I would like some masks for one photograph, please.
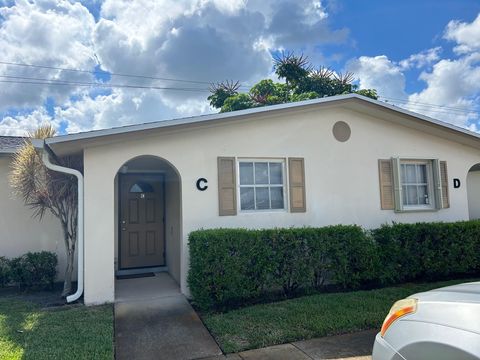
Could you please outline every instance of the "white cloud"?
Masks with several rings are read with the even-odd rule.
[[[305,53],[317,45],[323,44],[340,43],[346,42],[350,31],[346,28],[336,29],[332,30],[328,20],[328,14],[320,1],[302,0],[298,1],[280,1],[276,2],[270,18],[267,20],[268,26],[268,33],[275,39],[275,43],[278,48],[303,48]]]
[[[247,0],[212,0],[213,4],[221,11],[225,13],[234,13],[239,11],[240,10],[245,8],[247,4]],[[204,0],[200,2],[208,2],[208,0]]]
[[[269,50],[284,48],[307,51],[320,44],[344,42],[349,34],[347,29],[331,30],[327,20],[328,14],[319,0],[280,1],[266,0],[235,1],[219,0],[173,1],[151,1],[141,0],[135,1],[107,0],[102,7],[102,18],[97,24],[95,34],[95,47],[100,60],[107,70],[119,72],[138,68],[139,72],[175,77],[215,81],[234,78],[244,82],[264,76],[270,71],[272,64]]]
[[[208,103],[202,100],[191,99],[179,104],[170,104],[171,106],[175,108],[177,114],[181,117],[188,117],[197,115],[201,114],[214,113],[219,111],[210,107]],[[169,103],[167,101],[167,106]]]
[[[243,84],[252,83],[271,74],[272,62],[270,51],[286,44],[304,44],[305,33],[312,39],[327,42],[343,41],[346,31],[331,32],[324,20],[327,14],[319,1],[303,0],[300,4],[284,1],[280,3],[272,1],[227,1],[223,0],[175,1],[128,1],[108,0],[102,5],[101,18],[97,23],[93,33],[95,50],[103,68],[114,73],[133,73],[158,77],[213,82],[229,79],[240,80]],[[127,123],[150,121],[142,116],[156,114],[155,120],[175,116],[189,116],[212,111],[206,100],[208,84],[197,84],[136,79],[130,81],[136,84],[161,86],[199,88],[199,91],[164,91],[153,95],[141,94],[142,111],[132,112],[133,104],[128,91],[116,91],[108,97],[99,97],[94,100],[85,97],[78,106],[73,102],[56,113],[71,122],[68,131],[77,131],[91,127],[97,128]],[[281,21],[281,16],[288,14],[293,5],[296,15],[284,20],[284,27],[276,29],[276,21]],[[79,111],[81,115],[78,119],[94,117],[91,121],[81,121],[70,115]],[[117,83],[123,79],[113,77]],[[118,113],[113,107],[121,109]]]
[[[411,55],[406,59],[400,61],[399,63],[400,67],[404,70],[411,68],[422,68],[430,65],[434,62],[439,60],[442,49],[441,47],[435,47],[421,52],[416,54]]]
[[[422,72],[419,78],[427,84],[425,89],[409,96],[409,108],[446,121],[465,127],[469,126],[471,121],[478,119],[478,113],[475,112],[475,106],[480,96],[480,67],[478,63],[480,60],[480,54],[466,56],[456,60],[442,59],[434,65],[431,72]],[[439,105],[443,107],[433,107],[423,106],[420,104],[430,104]]]
[[[402,67],[392,61],[385,55],[382,55],[373,57],[362,56],[347,63],[347,70],[353,72],[359,83],[359,87],[363,89],[368,88],[374,88],[381,96],[396,99],[404,99],[408,96],[405,91],[405,76],[402,71]]]
[[[317,0],[156,0],[88,0],[90,5],[102,6],[97,22],[85,6],[72,0],[0,1],[0,51],[1,61],[42,64],[58,67],[92,70],[97,63],[110,72],[209,82],[231,79],[251,84],[262,78],[272,76],[272,63],[270,52],[281,49],[303,51],[315,62],[325,57],[318,50],[319,45],[349,43],[349,29],[332,27],[328,6],[336,3]],[[107,95],[92,96],[84,88],[73,86],[55,86],[0,83],[0,111],[19,109],[22,115],[4,117],[0,122],[0,133],[21,133],[51,119],[43,104],[48,97],[55,100],[54,126],[65,123],[68,133],[211,112],[206,97],[208,84],[179,82],[112,76],[112,83],[152,86],[198,88],[198,91],[172,91],[129,89],[115,89]],[[397,62],[385,56],[362,56],[349,62],[345,68],[356,73],[361,88],[376,88],[382,96],[409,101],[409,108],[474,129],[477,114],[457,111],[453,114],[435,112],[431,108],[418,106],[418,102],[432,103],[469,110],[473,108],[479,96],[480,15],[470,23],[451,21],[446,27],[444,37],[455,42],[456,59],[441,59],[441,48],[437,47],[423,51]],[[46,69],[0,66],[0,75],[46,78],[63,80],[92,81],[92,74]],[[425,88],[409,96],[406,92],[406,71],[423,70],[419,79],[425,83]]]
[[[349,63],[348,70],[353,71],[359,80],[360,88],[376,88],[381,99],[416,112],[475,131],[478,131],[479,110],[477,105],[480,98],[480,54],[473,54],[454,60],[442,59],[434,64],[431,71],[423,71],[418,78],[426,84],[424,89],[409,95],[405,91],[405,77],[404,72],[409,68],[393,62],[385,56],[367,57],[361,57]]]
[[[135,0],[87,0],[85,6],[78,2],[63,0],[47,0],[30,2],[18,0],[17,2],[3,1],[0,10],[0,57],[3,61],[50,65],[56,67],[92,70],[96,64],[110,72],[210,82],[232,79],[251,84],[262,78],[272,75],[272,62],[270,51],[285,48],[318,54],[317,44],[346,42],[348,29],[332,29],[324,3],[319,0],[280,1],[268,0]],[[126,83],[134,85],[199,88],[198,91],[172,91],[115,89],[111,94],[97,96],[92,99],[83,88],[71,86],[0,84],[0,109],[42,109],[47,97],[55,100],[55,119],[67,123],[67,131],[72,132],[154,120],[177,116],[186,116],[213,111],[206,100],[208,84],[198,84],[112,76],[112,83]],[[15,74],[19,76],[63,80],[92,81],[92,74],[37,68],[15,68],[0,66],[0,75]],[[9,126],[25,126],[26,117],[12,116],[0,122],[10,121]],[[87,6],[102,6],[97,20],[88,12]],[[44,110],[35,110],[32,114],[35,118]]]
[[[49,123],[53,125],[58,130],[59,125],[46,111],[45,109],[41,108],[42,109],[35,110],[28,114],[14,116],[16,117],[8,116],[4,117],[0,124],[0,134],[4,135],[17,136],[23,136],[27,135],[38,127],[43,124]]]
[[[446,28],[444,35],[446,39],[455,41],[457,45],[454,49],[456,53],[463,54],[472,52],[476,51],[480,51],[480,13],[471,23],[461,22],[457,20],[453,20],[449,22]]]
[[[381,96],[392,99],[396,99],[405,100],[408,96],[405,90],[406,82],[405,72],[410,69],[414,68],[419,69],[430,65],[440,59],[441,47],[435,47],[411,55],[407,58],[397,62],[390,59],[385,55],[373,56],[374,57],[362,56],[348,62],[346,66],[347,70],[353,72],[359,83],[360,88],[375,88]]]
[[[55,118],[57,122],[67,124],[67,132],[70,133],[128,125],[168,119],[179,117],[191,116],[213,111],[205,100],[188,99],[184,102],[168,101],[161,92],[126,89],[116,89],[110,94],[92,97],[86,93],[74,101],[69,101],[65,104],[55,108]]]
[[[94,53],[92,38],[92,33],[94,26],[94,18],[82,4],[59,0],[34,2],[20,1],[10,7],[6,6],[0,8],[0,59],[5,62],[36,64],[67,68],[81,68],[92,69],[96,63]],[[52,86],[37,84],[17,84],[2,82],[0,86],[0,110],[8,108],[37,106],[43,103],[48,96],[61,101],[65,100],[71,92],[75,91],[76,87],[68,86]],[[23,67],[0,65],[0,75],[4,76],[1,81],[29,81],[25,79],[11,78],[11,76],[28,78],[85,81],[91,81],[91,76],[84,73],[77,73],[58,70]]]
[[[459,57],[455,59],[442,59],[434,64],[431,71],[423,71],[418,78],[426,83],[426,87],[421,91],[409,95],[409,108],[474,131],[478,131],[480,118],[479,113],[480,109],[478,105],[480,98],[480,14],[470,23],[454,20],[449,22],[444,33],[444,38],[455,42],[454,51]],[[433,104],[439,106],[429,106],[424,104]]]

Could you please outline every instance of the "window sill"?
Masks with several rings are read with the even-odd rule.
[[[241,210],[237,213],[240,214],[257,214],[274,213],[286,213],[288,212],[287,209],[266,209],[264,210]]]
[[[395,213],[408,213],[425,212],[437,212],[441,209],[433,208],[420,208],[414,209],[416,208],[410,208],[412,209],[394,210]]]

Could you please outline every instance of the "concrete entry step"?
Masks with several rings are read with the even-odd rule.
[[[128,302],[154,299],[171,296],[182,295],[179,286],[169,274],[165,272],[155,273],[154,277],[146,277],[126,279],[117,279],[115,283],[115,303],[124,302]]]
[[[163,359],[178,359],[182,360],[195,359],[220,355],[221,351],[214,340],[184,296],[179,291],[172,288],[171,283],[164,278],[161,280],[168,285],[164,297],[160,288],[156,291],[144,287],[158,285],[158,279],[152,278],[120,280],[131,282],[123,285],[125,291],[127,287],[134,293],[123,292],[115,304],[115,339],[116,359],[124,360]],[[141,280],[136,290],[133,281]]]

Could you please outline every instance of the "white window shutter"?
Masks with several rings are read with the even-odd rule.
[[[404,210],[403,209],[403,196],[402,192],[401,175],[400,160],[397,156],[397,158],[392,158],[393,175],[394,191],[394,197],[395,211],[399,212]]]

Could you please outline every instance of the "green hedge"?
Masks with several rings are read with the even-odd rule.
[[[381,267],[377,276],[381,284],[388,285],[410,281],[427,280],[425,281],[445,279],[454,276],[465,276],[480,273],[480,221],[465,221],[467,222],[443,223],[426,223],[386,225],[372,231],[372,235],[376,242],[377,252],[381,260]]]
[[[0,286],[4,286],[13,284],[18,286],[23,289],[35,287],[40,288],[51,288],[55,281],[56,275],[57,257],[55,253],[44,251],[39,252],[30,252],[19,257],[11,259],[7,259],[4,257],[0,257]]]
[[[401,224],[386,225],[374,230],[365,230],[358,226],[331,226],[320,228],[301,228],[256,230],[236,229],[216,229],[195,231],[189,234],[190,264],[188,283],[194,303],[203,310],[226,308],[268,295],[279,294],[291,296],[302,291],[313,289],[320,290],[327,284],[345,290],[388,285],[415,280],[434,280],[457,276],[471,275],[480,273],[480,221],[469,222]]]

